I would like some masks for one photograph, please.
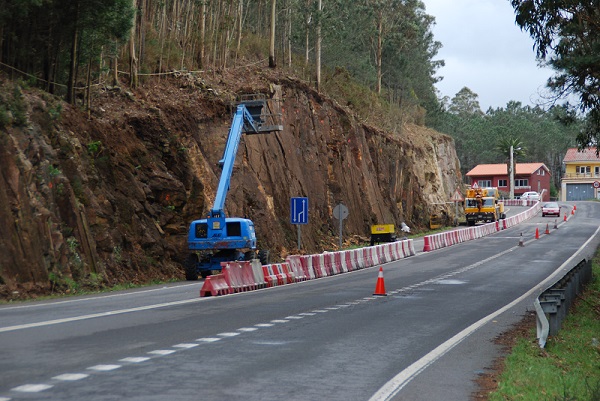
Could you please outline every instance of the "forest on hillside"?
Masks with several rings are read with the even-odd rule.
[[[205,72],[229,68],[248,62],[259,62],[272,68],[281,67],[293,68],[308,80],[319,85],[321,68],[343,68],[358,81],[397,105],[435,103],[435,72],[442,62],[433,60],[441,44],[434,41],[431,29],[434,19],[425,13],[423,3],[417,0],[360,0],[351,2],[342,0],[123,0],[8,0],[7,6],[0,10],[0,61],[5,69],[29,78],[52,93],[63,95],[72,103],[77,90],[124,81],[135,87],[140,78],[182,70]]]
[[[518,162],[532,161],[543,162],[552,170],[554,186],[559,186],[563,157],[568,147],[577,146],[577,137],[585,133],[588,139],[595,132],[568,106],[529,106],[510,101],[506,107],[481,111],[475,93],[465,87],[451,99],[439,99],[434,85],[443,77],[436,75],[445,62],[435,58],[442,44],[435,40],[431,30],[436,20],[426,13],[424,4],[417,0],[71,0],[6,0],[0,12],[0,68],[14,77],[90,109],[95,90],[122,85],[134,87],[145,81],[176,73],[212,74],[250,64],[289,71],[352,109],[365,121],[391,131],[401,132],[403,120],[424,123],[455,138],[463,174],[479,163],[502,163],[507,161],[501,143],[522,143],[524,151],[518,155]],[[0,96],[0,124],[6,124],[6,112],[11,111],[9,98]],[[555,87],[564,79],[553,81]],[[520,2],[513,1],[517,11]]]

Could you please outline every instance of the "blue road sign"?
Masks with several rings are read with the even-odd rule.
[[[290,205],[290,218],[292,224],[308,224],[308,206],[309,202],[307,197],[292,197]]]

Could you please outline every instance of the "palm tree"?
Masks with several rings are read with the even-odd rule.
[[[507,165],[508,177],[510,192],[510,199],[514,199],[514,175],[517,156],[525,156],[527,151],[521,139],[517,137],[507,136],[502,138],[497,142],[496,150],[503,155],[507,157]]]

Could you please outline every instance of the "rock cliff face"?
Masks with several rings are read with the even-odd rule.
[[[277,107],[282,112],[283,132],[244,136],[239,149],[226,206],[229,216],[246,216],[255,222],[260,248],[268,248],[275,259],[296,252],[297,228],[290,224],[290,197],[305,196],[310,199],[309,224],[301,228],[303,252],[315,253],[337,245],[337,223],[331,212],[340,200],[350,209],[344,224],[344,238],[368,237],[370,224],[395,223],[398,227],[403,220],[412,228],[426,227],[430,213],[453,212],[445,203],[462,180],[452,138],[417,125],[406,125],[400,134],[391,134],[361,123],[345,109],[294,79],[253,77],[235,86],[216,79],[210,82],[189,77],[149,83],[132,93],[113,89],[100,93],[94,101],[91,115],[36,90],[23,91],[23,95],[5,96],[2,101],[22,108],[27,118],[19,124],[9,112],[9,120],[0,134],[0,292],[4,298],[120,283],[184,277],[181,264],[187,255],[186,237],[189,221],[205,216],[212,205],[220,173],[218,166],[231,122],[233,93],[261,92],[281,100]],[[13,83],[4,82],[7,93],[17,93]]]

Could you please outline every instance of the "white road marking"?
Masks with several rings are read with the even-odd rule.
[[[238,332],[223,332],[225,333],[221,333],[217,334],[218,336],[227,337],[234,337],[240,335],[240,333]]]
[[[144,362],[149,360],[152,358],[146,357],[128,357],[118,360],[121,362],[139,363]]]
[[[493,320],[498,316],[516,305],[550,283],[558,274],[563,273],[566,268],[592,240],[597,236],[600,231],[600,227],[598,227],[594,234],[579,248],[578,252],[575,253],[549,276],[537,285],[533,287],[520,297],[489,315],[481,319],[457,334],[399,373],[376,392],[368,401],[385,401],[393,399],[410,381],[432,364],[481,327]],[[501,253],[496,256],[499,256],[513,249]],[[469,270],[473,267],[460,270]],[[476,263],[477,266],[484,261]]]
[[[256,331],[259,329],[255,327],[242,327],[244,328],[239,328],[238,331],[247,332],[251,332]]]
[[[176,352],[175,350],[156,350],[148,352],[148,354],[155,355],[164,356],[172,354]]]
[[[90,367],[86,368],[89,370],[100,371],[110,371],[118,369],[122,366],[121,365],[117,365],[107,364],[105,365],[97,365]]]
[[[287,319],[294,319],[296,320],[303,319],[303,316],[299,316],[295,315],[296,316],[288,316],[284,318]]]
[[[289,320],[279,319],[275,320],[272,320],[271,323],[275,323],[276,324],[281,323],[285,323],[289,322]]]
[[[175,348],[179,348],[188,349],[193,348],[199,346],[199,344],[193,343],[183,343],[172,346]]]
[[[89,375],[87,374],[61,374],[61,375],[53,377],[52,379],[63,381],[75,381],[83,379],[89,377]]]
[[[9,401],[12,399],[4,397],[0,397],[0,401]]]
[[[52,320],[6,327],[0,327],[0,333],[25,329],[30,328],[54,325],[59,324],[90,319],[95,318],[113,316],[127,313],[143,311],[178,305],[193,303],[199,302],[208,298],[196,298],[192,299],[171,302],[159,304],[149,305],[133,308],[110,311],[92,314]]]
[[[316,313],[304,312],[306,313],[301,313],[298,315],[303,316],[312,316],[316,315]]]
[[[53,387],[52,385],[44,384],[28,384],[20,386],[10,389],[13,391],[27,393],[35,393],[43,391],[49,389]]]
[[[195,341],[201,342],[205,342],[209,343],[214,342],[221,340],[221,338],[209,337],[205,338],[200,338]]]
[[[150,292],[162,291],[170,289],[176,289],[189,286],[196,286],[199,284],[195,283],[193,284],[186,284],[168,287],[163,287],[161,288],[144,290],[132,292],[112,294],[99,296],[95,296],[84,298],[52,302],[53,301],[48,301],[43,303],[25,304],[21,305],[4,307],[0,308],[0,312],[8,310],[31,308],[44,307],[74,303],[84,302],[118,297],[131,296],[149,293]],[[2,401],[1,397],[0,401]]]
[[[275,324],[267,323],[260,323],[262,324],[257,324],[254,326],[264,328],[270,327],[273,327],[274,325]]]

